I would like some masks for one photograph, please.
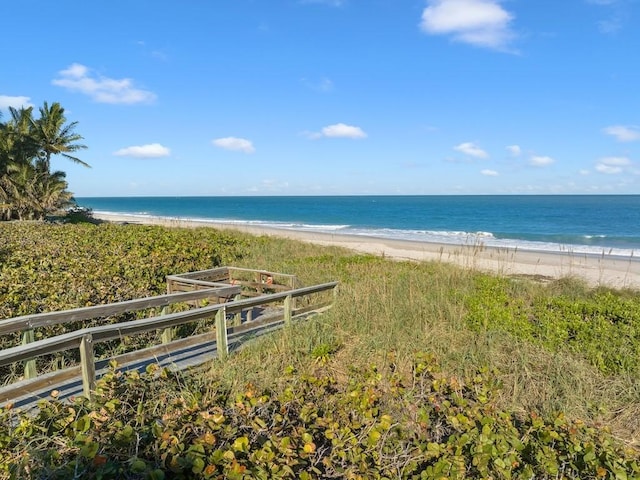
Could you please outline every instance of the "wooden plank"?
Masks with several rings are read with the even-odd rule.
[[[327,301],[325,302],[319,303],[299,308],[292,309],[293,315],[294,317],[308,312],[320,310],[324,309],[332,305],[334,301]]]
[[[31,359],[43,355],[55,353],[66,350],[77,348],[84,331],[81,330],[36,341],[35,342],[6,349],[0,351],[0,366]]]
[[[226,306],[228,313],[235,313],[237,309],[241,309],[265,304],[283,300],[289,295],[290,295],[294,298],[320,292],[334,289],[338,284],[338,282],[330,282],[308,287],[304,287],[293,290],[288,290],[284,292],[274,293],[227,303]]]
[[[260,291],[263,289],[269,289],[282,292],[291,290],[287,285],[277,284],[279,283],[268,284],[261,282],[245,281],[239,280],[237,283],[250,288],[257,289],[255,290]]]
[[[171,280],[174,283],[179,283],[196,285],[200,285],[210,287],[217,287],[219,288],[225,286],[230,286],[227,284],[223,284],[219,282],[212,282],[198,279],[184,278],[179,277]]]
[[[166,356],[170,356],[180,350],[196,346],[201,343],[215,340],[216,335],[215,332],[208,332],[201,334],[192,336],[181,339],[174,340],[170,343],[153,346],[119,355],[106,360],[101,360],[100,363],[108,362],[113,360],[117,363],[118,367],[125,366],[129,364],[147,359],[154,359]]]
[[[269,271],[260,269],[254,269],[239,267],[228,267],[229,272],[238,272],[253,273],[257,273],[266,275],[277,276],[287,278],[296,277],[296,275]]]
[[[229,271],[229,267],[217,267],[217,268],[201,270],[199,271],[190,272],[174,275],[170,275],[166,276],[166,279],[169,280],[185,278],[197,279],[198,278],[215,277],[228,278]]]
[[[9,402],[13,402],[22,397],[32,397],[28,399],[34,401],[44,396],[48,396],[50,392],[75,379],[81,378],[81,368],[79,365],[62,370],[51,372],[47,374],[41,375],[34,379],[24,380],[11,384],[0,387],[0,404],[4,404]],[[36,396],[37,392],[41,394]],[[14,405],[18,407],[21,405]]]
[[[184,293],[176,293],[138,299],[103,305],[94,306],[62,311],[23,316],[0,321],[0,336],[18,331],[53,325],[85,320],[93,318],[113,315],[141,309],[170,305],[171,304],[207,298],[232,296],[240,293],[240,286],[226,286]]]

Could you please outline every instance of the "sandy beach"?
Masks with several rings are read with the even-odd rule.
[[[236,230],[255,235],[265,235],[291,239],[327,246],[337,246],[363,253],[378,255],[397,260],[430,261],[446,262],[469,268],[492,272],[508,276],[528,276],[541,280],[568,277],[580,277],[593,286],[640,289],[640,258],[619,257],[610,255],[591,255],[574,253],[569,250],[557,253],[526,251],[514,249],[487,247],[479,245],[455,245],[408,241],[350,235],[311,232],[232,224],[203,222],[188,220],[159,217],[147,217],[107,214],[94,214],[94,217],[105,221],[152,224],[176,227],[205,227]]]

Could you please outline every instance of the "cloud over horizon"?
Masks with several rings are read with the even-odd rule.
[[[510,145],[505,148],[510,152],[511,155],[515,157],[519,157],[522,153],[521,147],[518,145]]]
[[[606,157],[599,160],[595,167],[595,170],[600,173],[607,174],[618,174],[623,172],[626,168],[631,166],[632,164],[630,159],[626,157]]]
[[[348,125],[343,123],[339,123],[331,125],[322,128],[320,132],[305,132],[304,135],[311,139],[328,138],[338,138],[361,139],[368,138],[366,132],[357,126]]]
[[[603,129],[603,132],[608,135],[613,136],[617,141],[622,142],[630,142],[640,140],[640,127],[635,126],[613,125],[615,126],[610,126]]]
[[[551,157],[547,156],[538,156],[534,155],[530,157],[529,161],[529,165],[536,167],[544,167],[552,165],[555,161],[556,160]]]
[[[78,92],[88,96],[93,100],[99,103],[118,104],[127,104],[150,103],[156,100],[157,96],[152,92],[135,87],[132,80],[128,78],[120,79],[114,79],[106,77],[93,73],[91,69],[84,65],[75,63],[65,69],[58,72],[58,77],[51,81],[53,85],[65,88],[73,92]]]
[[[154,144],[149,144],[137,146],[132,146],[120,149],[112,154],[115,156],[124,156],[136,158],[158,158],[170,156],[170,149],[158,143],[152,143]]]
[[[515,35],[509,25],[515,17],[503,8],[498,0],[428,0],[428,5],[423,11],[420,26],[425,33],[433,35],[450,35],[454,40],[476,46],[501,50],[506,49]]]
[[[489,169],[482,169],[480,173],[485,176],[499,176],[499,174],[497,171]]]
[[[485,159],[489,157],[488,153],[473,143],[471,142],[466,142],[461,144],[454,147],[454,150],[458,151],[465,154],[473,157]]]
[[[255,149],[251,141],[243,138],[235,137],[225,137],[212,140],[213,145],[226,150],[233,151],[237,151],[249,154],[254,153]]]

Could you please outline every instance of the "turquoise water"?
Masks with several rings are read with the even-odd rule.
[[[200,220],[213,223],[224,222],[289,229],[454,244],[478,244],[534,250],[640,256],[640,195],[582,195],[578,196],[356,196],[252,197],[111,197],[77,198],[78,203],[97,212]]]

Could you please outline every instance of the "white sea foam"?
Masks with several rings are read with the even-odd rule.
[[[629,249],[590,245],[568,244],[517,239],[498,238],[493,233],[484,231],[473,232],[457,231],[409,230],[383,228],[357,228],[349,225],[315,224],[255,220],[219,219],[188,217],[190,218],[152,215],[146,212],[130,213],[103,211],[96,211],[97,214],[119,215],[136,218],[156,218],[171,221],[193,221],[211,224],[229,224],[241,226],[250,226],[309,232],[328,233],[339,235],[351,235],[367,237],[418,242],[451,244],[455,245],[482,246],[544,252],[571,254],[616,256],[636,258],[640,257],[640,252]],[[606,238],[606,235],[583,235],[585,239]]]

